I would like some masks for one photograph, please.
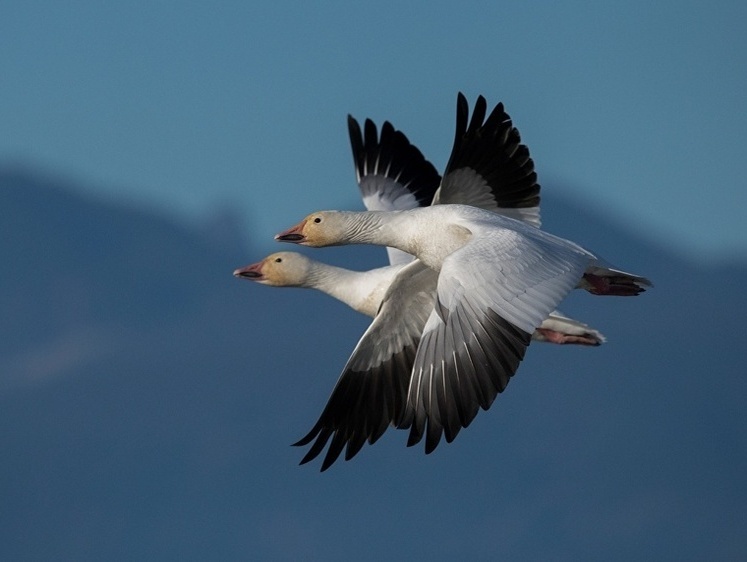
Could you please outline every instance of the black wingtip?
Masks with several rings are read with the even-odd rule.
[[[349,119],[348,126],[357,180],[364,192],[364,200],[367,193],[360,182],[369,175],[382,175],[399,184],[403,192],[410,192],[416,199],[419,206],[430,205],[441,182],[441,177],[433,164],[427,160],[416,146],[411,143],[405,134],[395,128],[389,121],[385,121],[378,132],[375,123],[370,119],[366,119],[361,126]]]
[[[512,124],[510,116],[506,112],[502,102],[495,105],[486,120],[487,102],[484,96],[478,96],[470,119],[466,100],[460,92],[458,97],[457,110],[457,125],[452,150],[443,176],[448,176],[451,172],[463,168],[468,168],[483,178],[487,186],[486,194],[492,198],[490,210],[539,207],[540,201],[540,189],[534,169],[534,164],[525,145],[521,145],[521,138],[518,131]],[[440,202],[458,202],[450,199],[458,195],[442,188],[440,195]]]
[[[458,95],[456,113],[456,133],[457,139],[466,132],[469,113],[469,105],[465,96],[460,92]]]
[[[415,425],[413,424],[410,429],[409,435],[408,436],[407,447],[411,447],[414,446],[421,441],[422,437],[422,433],[417,430]]]
[[[312,455],[309,451],[302,459],[299,463],[299,466],[306,464],[315,458],[316,455]]]
[[[357,139],[361,139],[360,126],[357,120],[350,114],[347,114],[347,120],[348,130],[352,146],[353,146],[355,151],[355,146],[361,142]]]
[[[468,130],[476,130],[480,128],[483,124],[487,110],[487,102],[485,96],[479,95],[476,101],[473,109],[473,113],[471,121]]]
[[[314,428],[297,442],[290,444],[294,447],[304,446],[308,444],[319,434],[319,429],[316,425]]]
[[[440,436],[439,439],[433,443],[432,443],[427,440],[426,439],[425,451],[425,455],[429,455],[434,452],[434,451],[437,447],[440,441]]]
[[[298,441],[292,444],[291,446],[303,446],[308,444],[312,441],[319,435],[323,432],[324,427],[321,421],[317,421],[317,422],[307,434]]]

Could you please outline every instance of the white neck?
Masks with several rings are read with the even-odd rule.
[[[406,212],[397,211],[350,212],[350,226],[347,235],[347,244],[369,244],[392,247],[413,255],[419,246],[418,241],[419,235],[415,218],[411,213],[418,209]]]
[[[301,286],[318,290],[344,303],[357,311],[372,317],[376,314],[386,289],[400,267],[387,267],[363,272],[350,270],[314,261],[310,265],[306,278]]]
[[[345,243],[354,244],[372,244],[393,247],[415,256],[432,269],[439,270],[444,258],[463,245],[470,234],[469,230],[454,223],[452,218],[447,223],[439,218],[449,210],[442,205],[400,211],[384,211],[349,213],[350,218]]]

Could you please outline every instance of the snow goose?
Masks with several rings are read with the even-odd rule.
[[[317,438],[302,463],[317,457],[331,437],[332,441],[321,470],[326,469],[339,455],[347,443],[346,460],[356,454],[366,440],[372,443],[381,435],[389,422],[400,418],[402,411],[401,393],[406,391],[410,378],[410,370],[424,325],[433,308],[437,273],[415,261],[387,292],[378,315],[359,343],[344,370],[317,424],[298,444],[307,444]],[[468,128],[466,101],[460,93],[458,102],[457,125],[454,148],[437,199],[444,204],[455,200],[454,194],[469,185],[470,202],[503,212],[502,205],[513,210],[514,217],[535,226],[539,225],[539,188],[528,151],[520,142],[518,134],[499,103],[483,127],[485,100],[480,96]],[[575,337],[579,343],[588,343],[589,328],[556,313],[534,335],[536,339],[555,341],[558,334],[565,332],[568,341]],[[296,230],[292,229],[277,237],[289,241],[310,243]],[[591,278],[599,285],[603,273]],[[454,430],[449,430],[447,439],[455,437]],[[411,442],[418,436],[415,429],[411,434]],[[256,269],[251,275],[262,275]],[[606,292],[603,285],[598,292]]]
[[[355,167],[356,178],[365,207],[369,210],[404,210],[439,202],[468,204],[488,209],[539,226],[539,188],[527,148],[520,144],[520,137],[500,103],[493,111],[487,123],[483,125],[488,103],[481,95],[478,99],[468,128],[467,124],[469,112],[466,99],[460,92],[457,102],[457,123],[454,148],[443,182],[435,168],[401,131],[396,130],[388,121],[383,123],[379,137],[376,126],[370,119],[365,119],[363,131],[353,116],[348,116],[348,129]],[[393,248],[387,248],[390,265],[364,272],[354,271],[325,264],[292,252],[277,252],[258,262],[235,270],[233,275],[271,286],[313,288],[340,300],[354,309],[369,316],[375,317],[386,289],[403,266],[413,260],[412,256]],[[554,310],[533,335],[534,340],[562,344],[599,345],[606,340],[601,333]],[[490,152],[495,147],[480,140],[486,130],[494,129],[500,124],[500,134],[505,136],[503,150]]]
[[[357,182],[364,205],[369,210],[390,210],[407,209],[430,205],[441,182],[441,177],[435,168],[401,131],[397,130],[388,122],[384,122],[379,135],[375,124],[369,118],[365,121],[363,131],[353,116],[348,116],[348,128]],[[403,266],[413,260],[413,256],[392,248],[387,248],[390,265],[366,271],[354,271],[322,263],[293,252],[280,252],[272,254],[261,261],[235,270],[233,275],[272,286],[313,288],[338,299],[357,311],[372,317],[376,314],[386,289]]]
[[[235,270],[235,276],[273,287],[285,287],[308,288],[320,291],[344,303],[356,311],[371,317],[375,317],[382,303],[386,290],[400,271],[406,264],[395,264],[365,271],[356,271],[327,264],[310,258],[297,252],[281,251],[272,254],[260,261]],[[532,340],[557,344],[572,344],[590,346],[598,346],[607,340],[600,332],[577,320],[568,317],[557,311],[553,311],[532,334]],[[432,280],[432,290],[435,291],[436,281],[435,275]],[[407,256],[410,262],[412,257],[398,250],[398,255]]]
[[[387,418],[379,412],[392,413],[400,428],[410,428],[409,446],[426,437],[425,453],[433,452],[443,434],[450,443],[462,427],[467,427],[480,408],[487,409],[517,369],[535,329],[573,288],[581,286],[594,294],[629,296],[638,294],[651,284],[647,279],[609,267],[587,249],[522,222],[471,206],[445,204],[402,211],[355,212],[325,211],[309,214],[301,223],[279,234],[277,239],[315,247],[349,244],[372,244],[395,247],[419,258],[401,270],[387,292],[380,312],[355,349],[319,423],[303,441],[318,438],[306,456],[314,459],[332,437],[323,468],[330,465],[347,445],[346,459],[355,454],[367,439],[376,439],[385,430]],[[414,352],[405,405],[397,404],[396,393],[386,393],[402,383],[401,364],[408,364],[406,354]],[[437,292],[423,291],[418,275],[437,275]],[[416,309],[428,318],[419,335],[409,320]],[[372,369],[372,354],[389,356]],[[388,301],[408,306],[387,306]],[[388,376],[397,380],[382,385]]]

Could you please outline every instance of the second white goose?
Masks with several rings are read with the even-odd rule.
[[[636,296],[651,284],[647,279],[608,266],[582,247],[511,218],[466,205],[438,205],[405,211],[355,212],[327,211],[310,214],[299,224],[277,235],[276,239],[316,247],[349,244],[372,244],[394,247],[419,258],[401,270],[388,289],[378,315],[356,347],[317,425],[302,442],[316,440],[303,462],[316,457],[332,437],[322,469],[330,465],[347,445],[346,459],[356,453],[367,439],[377,439],[391,418],[402,428],[410,428],[409,446],[426,437],[426,453],[433,451],[443,435],[450,442],[471,422],[480,407],[487,409],[519,366],[534,330],[575,286],[598,295]],[[399,404],[396,389],[407,386],[406,404]],[[430,290],[430,270],[437,273],[437,292]],[[421,332],[411,319],[427,317]]]

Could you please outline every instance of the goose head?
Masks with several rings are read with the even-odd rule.
[[[305,283],[311,264],[311,260],[301,254],[294,252],[278,252],[270,255],[258,262],[235,270],[234,276],[251,280],[266,285],[281,287],[296,287],[301,286]]]
[[[338,245],[347,243],[350,239],[350,234],[355,226],[355,221],[351,216],[356,214],[338,211],[320,211],[309,215],[296,225],[276,235],[275,240],[294,243],[312,247],[318,247]]]

